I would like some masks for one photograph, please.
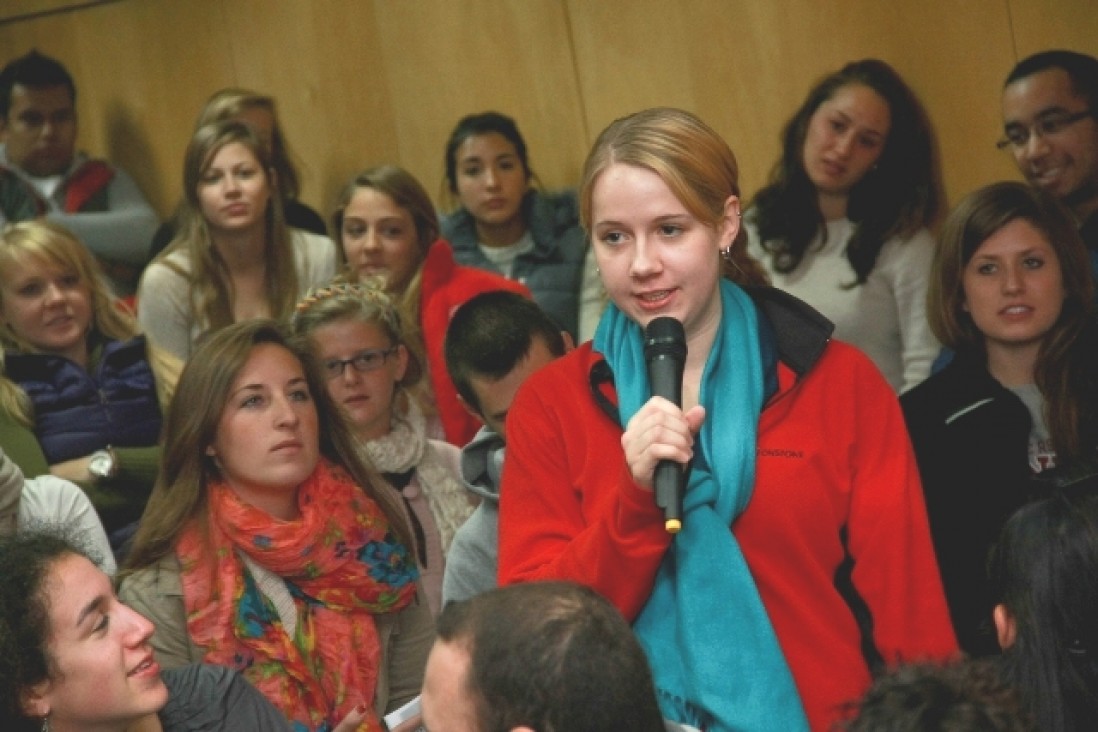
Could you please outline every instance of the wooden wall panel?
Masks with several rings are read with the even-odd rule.
[[[388,159],[402,160],[434,195],[440,188],[444,172],[444,145],[454,124],[465,114],[496,110],[514,117],[527,142],[533,168],[547,188],[575,185],[588,142],[585,134],[564,3],[553,0],[527,0],[519,3],[482,0],[394,3],[378,0],[376,4],[384,64],[383,73],[390,87],[399,146]]]
[[[775,0],[765,3],[702,0],[674,7],[673,13],[659,0],[637,0],[624,13],[597,3],[574,2],[570,5],[581,86],[592,134],[619,115],[657,104],[679,105],[699,114],[727,138],[740,159],[744,191],[749,195],[763,184],[779,152],[779,132],[817,78],[851,60],[874,55],[891,63],[916,90],[934,122],[942,155],[947,191],[952,198],[991,178],[1011,174],[1012,166],[992,145],[1000,129],[998,106],[1000,80],[1013,62],[1009,23],[1001,0],[973,0],[966,2],[879,3],[875,0],[849,0],[843,3],[806,3],[801,0]]]
[[[227,85],[249,86],[278,98],[284,128],[304,172],[304,199],[326,215],[340,186],[356,169],[383,162],[399,162],[414,173],[433,196],[439,193],[444,140],[459,116],[492,108],[514,115],[528,139],[534,166],[548,188],[577,184],[585,152],[600,129],[617,116],[657,103],[682,106],[700,114],[730,140],[740,159],[747,195],[761,187],[778,152],[778,132],[816,77],[850,59],[873,55],[891,61],[920,94],[937,128],[947,192],[952,199],[990,180],[1016,176],[1011,162],[991,145],[999,133],[999,94],[1002,78],[1018,57],[1042,48],[1061,45],[1098,55],[1098,16],[1089,0],[929,0],[813,2],[809,0],[693,0],[669,5],[661,0],[463,0],[276,2],[260,0],[118,0],[20,20],[0,23],[0,48],[5,59],[36,46],[67,64],[78,81],[81,147],[119,162],[134,175],[160,212],[166,215],[180,194],[180,162],[197,112],[210,92]],[[54,8],[61,0],[21,0],[23,8]]]

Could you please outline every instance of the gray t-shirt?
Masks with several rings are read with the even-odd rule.
[[[1036,384],[1028,384],[1009,388],[1024,403],[1031,416],[1031,426],[1028,455],[1029,463],[1032,472],[1036,474],[1056,467],[1056,452],[1055,447],[1052,443],[1045,415],[1045,401]]]
[[[289,722],[270,702],[243,677],[229,668],[207,664],[195,664],[162,671],[162,677],[169,691],[169,700],[158,716],[165,732],[293,732]]]

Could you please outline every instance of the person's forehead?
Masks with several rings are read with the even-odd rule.
[[[12,110],[21,109],[33,109],[41,111],[51,111],[59,109],[72,108],[73,104],[72,94],[66,86],[60,85],[37,87],[28,87],[21,84],[15,84],[12,88],[10,101]]]
[[[1067,72],[1058,68],[1049,68],[1016,80],[1007,85],[1003,93],[1003,112],[1007,121],[1029,117],[1035,117],[1052,110],[1060,109],[1074,112],[1080,104],[1085,104],[1085,99],[1077,93]]]

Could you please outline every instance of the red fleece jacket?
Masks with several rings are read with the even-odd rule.
[[[474,296],[488,291],[507,290],[531,297],[529,289],[524,285],[487,271],[456,264],[450,244],[440,238],[429,247],[422,270],[420,305],[420,324],[426,350],[427,366],[437,406],[447,441],[462,448],[472,439],[481,423],[464,409],[459,400],[456,389],[447,372],[444,353],[444,345],[446,330],[455,310]]]
[[[874,643],[887,662],[951,658],[957,650],[931,544],[917,469],[896,397],[867,357],[844,343],[830,342],[815,365],[800,380],[785,364],[779,364],[779,388],[762,413],[759,426],[755,491],[747,508],[732,527],[754,577],[814,729],[827,730],[842,714],[842,704],[858,698],[871,683],[857,621],[833,581],[847,551],[854,558],[853,584],[872,615]],[[587,344],[532,376],[517,395],[508,416],[508,443],[501,491],[499,569],[501,583],[554,578],[581,582],[603,593],[632,621],[646,602],[669,538],[651,494],[633,483],[620,447],[621,428],[598,407],[590,387],[591,367],[603,358]],[[611,386],[601,389],[615,403]]]

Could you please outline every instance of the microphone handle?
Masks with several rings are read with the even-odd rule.
[[[665,522],[665,527],[668,532],[674,534],[681,530],[682,522],[682,505],[683,501],[682,490],[682,467],[679,463],[668,460],[658,462],[653,480],[656,504],[664,510]]]

